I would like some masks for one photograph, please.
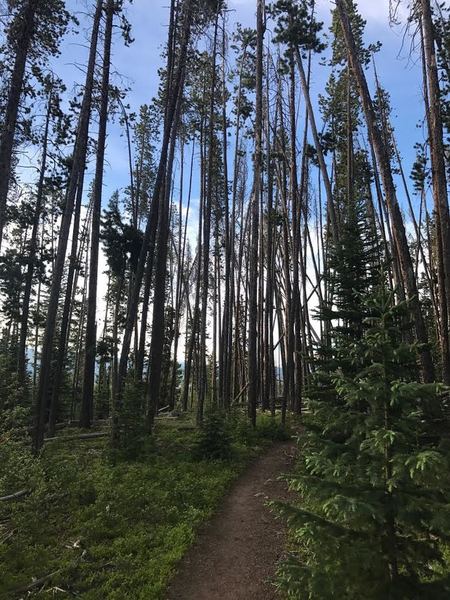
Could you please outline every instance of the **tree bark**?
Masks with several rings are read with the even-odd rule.
[[[437,270],[439,294],[440,320],[441,325],[440,332],[442,359],[442,377],[445,384],[450,384],[450,357],[449,334],[450,304],[450,225],[443,136],[443,129],[441,109],[441,96],[436,54],[434,43],[433,25],[431,9],[429,0],[420,0],[424,58],[425,62],[424,89],[429,91],[426,95],[426,110],[429,135],[433,196],[437,225],[437,256],[438,266]]]
[[[24,293],[23,297],[18,356],[18,373],[19,381],[24,384],[26,376],[26,345],[28,333],[28,324],[30,309],[30,303],[34,271],[37,249],[39,224],[41,219],[43,199],[44,195],[44,183],[47,161],[48,140],[52,98],[52,92],[50,91],[48,100],[42,150],[42,157],[36,195],[36,202],[29,248],[28,266],[25,281]]]
[[[20,18],[20,28],[17,38],[17,47],[7,99],[3,127],[0,139],[0,248],[1,248],[6,219],[7,198],[10,184],[14,141],[19,108],[22,95],[26,63],[35,28],[35,17],[36,9],[39,0],[28,0]]]
[[[110,67],[113,23],[115,6],[113,0],[108,0],[106,6],[106,15],[103,65],[101,89],[99,128],[97,146],[96,167],[93,191],[93,207],[92,211],[90,255],[86,326],[82,401],[80,419],[80,427],[90,428],[93,416],[93,401],[95,372],[97,325],[96,320],[98,273],[98,264],[102,194],[108,110]]]
[[[249,289],[248,357],[247,367],[248,375],[248,415],[252,425],[256,427],[256,414],[259,390],[258,363],[258,256],[259,234],[259,208],[261,192],[262,164],[263,160],[262,155],[263,83],[263,48],[265,0],[258,0],[257,5],[256,52],[256,95],[254,172],[252,196],[251,201],[251,227]]]
[[[377,125],[371,97],[363,69],[359,61],[351,26],[343,0],[336,0],[336,6],[349,54],[350,64],[354,74],[364,111],[370,138],[373,145],[383,184],[386,201],[391,218],[394,241],[396,246],[407,291],[411,304],[417,338],[423,346],[420,352],[423,378],[426,383],[434,380],[434,367],[428,343],[428,337],[419,301],[417,285],[402,216],[397,200],[388,151],[383,141]]]
[[[33,445],[36,454],[41,447],[43,442],[44,429],[47,413],[47,397],[50,384],[51,368],[53,344],[60,293],[73,210],[80,170],[80,165],[84,164],[91,110],[93,85],[97,46],[103,0],[98,0],[94,17],[84,95],[80,112],[77,135],[74,149],[72,169],[70,174],[65,205],[60,228],[57,254],[54,266],[50,294],[46,324],[42,346],[41,363],[38,392],[36,397],[35,416],[35,427]]]
[[[118,378],[116,389],[115,405],[119,410],[121,401],[127,371],[131,340],[139,304],[140,291],[148,252],[153,250],[158,225],[160,205],[162,193],[165,183],[169,148],[173,131],[175,125],[177,104],[183,84],[183,72],[191,31],[192,9],[193,11],[192,0],[186,0],[185,5],[186,12],[179,55],[179,64],[172,78],[168,80],[166,98],[167,105],[164,122],[164,131],[159,164],[152,196],[150,211],[145,230],[133,285],[129,298],[121,352],[118,368]],[[169,45],[168,60],[168,73],[172,70],[171,63],[173,59],[171,45]],[[174,34],[169,31],[169,37]]]
[[[218,13],[215,20],[212,55],[212,64],[208,132],[208,158],[207,183],[203,221],[203,245],[201,278],[202,282],[201,297],[200,338],[200,376],[197,409],[197,424],[201,424],[203,420],[203,415],[207,384],[206,343],[207,315],[209,282],[210,250],[211,213],[213,200],[214,176],[213,170],[214,164],[214,154],[215,150],[214,141],[215,120],[214,115],[214,109],[216,86],[216,66],[217,44],[218,20]]]

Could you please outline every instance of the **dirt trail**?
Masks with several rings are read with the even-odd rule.
[[[288,499],[288,492],[285,483],[277,479],[279,475],[288,471],[293,464],[294,442],[277,443],[264,455],[255,461],[239,478],[225,499],[221,508],[207,525],[201,530],[197,541],[180,563],[179,570],[167,592],[166,600],[280,600],[270,580],[275,574],[276,564],[283,552],[285,533],[283,525],[264,504],[267,499]]]

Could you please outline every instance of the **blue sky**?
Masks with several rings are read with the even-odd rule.
[[[409,41],[403,44],[403,26],[390,27],[388,18],[389,10],[389,0],[360,0],[359,5],[360,12],[367,21],[366,42],[382,41],[383,47],[377,58],[377,66],[382,84],[391,93],[394,121],[401,152],[405,160],[405,172],[409,173],[414,156],[413,143],[423,140],[424,133],[415,127],[423,115],[420,65],[416,64],[417,57],[408,57]],[[140,105],[149,101],[156,92],[158,84],[157,70],[161,64],[160,53],[167,34],[168,0],[134,0],[133,4],[126,4],[127,17],[131,23],[134,42],[130,47],[125,47],[120,34],[116,31],[113,53],[113,70],[117,82],[122,79],[131,89],[128,100],[132,110],[137,111]],[[75,64],[82,66],[87,62],[87,38],[90,19],[87,14],[92,12],[93,0],[70,0],[68,4],[80,18],[81,23],[78,34],[71,34],[63,43],[61,56],[58,60],[58,72],[62,75],[70,89],[82,76]],[[105,174],[105,200],[117,189],[128,184],[128,169],[125,140],[117,123],[110,123],[108,131],[107,164]],[[237,21],[246,26],[254,26],[256,0],[228,0],[230,26]],[[317,98],[328,76],[328,69],[316,65],[313,71],[312,97]],[[324,21],[324,32],[328,29],[332,4],[331,0],[318,0],[317,8],[320,20]]]
[[[359,7],[361,14],[367,20],[366,43],[381,41],[383,46],[377,58],[377,68],[382,85],[390,91],[395,125],[400,150],[405,160],[405,172],[409,174],[414,158],[414,144],[418,141],[423,141],[425,133],[415,126],[423,117],[423,107],[421,87],[421,70],[416,57],[408,58],[409,40],[403,45],[404,28],[399,26],[389,27],[389,0],[360,0]],[[160,54],[167,35],[168,8],[169,0],[136,0],[126,8],[127,16],[132,26],[132,35],[135,41],[130,47],[125,47],[119,32],[115,33],[112,62],[115,83],[122,81],[131,89],[127,99],[132,111],[137,112],[141,104],[148,103],[155,94],[158,87],[158,69],[161,65]],[[88,38],[91,25],[94,0],[68,0],[68,8],[80,18],[80,26],[65,39],[61,48],[61,55],[55,62],[54,69],[64,80],[69,90],[83,82],[88,50]],[[104,206],[115,189],[127,186],[129,180],[126,141],[117,121],[109,122],[104,181]],[[228,0],[230,29],[237,21],[248,27],[255,27],[255,0]],[[311,94],[315,104],[329,75],[328,69],[318,65],[317,60],[313,68]],[[102,274],[106,266],[104,256],[101,252],[97,315],[100,320],[104,312],[103,298],[107,281]],[[333,3],[329,0],[317,0],[319,18],[324,21],[324,32],[328,31]],[[198,215],[198,199],[194,188],[189,229],[190,240],[195,241]],[[21,154],[21,164],[35,166],[38,152]],[[24,168],[23,173],[34,182],[36,177],[34,169]],[[89,171],[92,178],[94,166],[91,160]],[[302,121],[304,106],[302,101],[300,107]],[[400,203],[403,195],[399,190]],[[95,134],[95,123],[91,130]]]

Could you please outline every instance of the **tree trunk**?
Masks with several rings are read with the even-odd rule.
[[[97,145],[96,167],[93,191],[93,203],[91,229],[91,234],[88,293],[84,361],[83,387],[80,420],[80,427],[90,428],[93,416],[93,401],[95,372],[97,325],[96,320],[99,246],[102,195],[108,109],[110,65],[114,11],[114,0],[108,0],[106,7],[106,16],[103,65],[100,106],[99,130]]]
[[[158,409],[163,367],[163,357],[165,329],[166,282],[167,268],[167,256],[170,225],[170,208],[172,169],[176,143],[177,124],[180,116],[181,102],[181,85],[175,117],[175,121],[167,165],[166,179],[162,190],[161,205],[159,212],[160,216],[158,227],[155,268],[151,343],[149,361],[149,381],[147,393],[147,411],[146,420],[147,430],[150,434]]]
[[[421,20],[423,40],[423,50],[425,63],[424,84],[424,90],[428,90],[426,97],[426,108],[429,136],[433,195],[437,226],[437,248],[439,301],[441,330],[440,336],[442,357],[442,376],[445,384],[450,384],[450,357],[449,334],[450,302],[450,225],[443,136],[443,129],[441,109],[441,95],[434,40],[432,14],[429,0],[420,0],[421,10]]]
[[[303,94],[305,100],[312,134],[319,164],[325,188],[327,199],[327,212],[331,226],[331,232],[337,248],[339,244],[339,231],[331,184],[323,152],[318,134],[314,113],[309,92],[309,87],[303,64],[300,49],[296,48],[295,54],[300,76],[300,81]]]
[[[44,183],[47,161],[47,156],[48,140],[52,98],[52,93],[50,90],[48,101],[44,133],[40,171],[36,195],[36,202],[31,236],[30,240],[28,266],[25,281],[24,295],[23,296],[18,357],[18,374],[19,380],[23,385],[26,375],[26,347],[28,332],[28,325],[33,278],[37,249],[39,223],[40,223],[44,193]]]
[[[249,291],[248,355],[248,415],[252,425],[256,427],[256,416],[259,388],[258,383],[259,379],[258,372],[258,249],[259,241],[259,208],[261,192],[262,164],[263,160],[262,156],[263,82],[263,48],[265,0],[258,0],[257,4],[256,75],[256,97],[255,130],[254,176],[251,203],[251,225]]]
[[[20,27],[17,37],[17,49],[13,67],[6,105],[2,131],[0,139],[0,248],[1,248],[6,219],[7,198],[11,176],[11,171],[14,141],[19,107],[22,95],[26,62],[35,29],[35,18],[36,8],[39,0],[28,0],[20,17]]]
[[[33,443],[33,450],[37,453],[43,444],[44,428],[47,413],[47,397],[50,384],[53,343],[63,272],[75,198],[80,171],[80,165],[84,165],[91,110],[96,53],[103,0],[98,0],[94,17],[84,95],[80,112],[77,135],[74,149],[72,169],[70,174],[65,205],[60,228],[57,254],[54,266],[45,331],[42,346],[41,363],[38,392],[36,397],[35,418],[35,427]]]
[[[186,0],[185,5],[186,12],[179,54],[179,64],[172,78],[168,79],[166,89],[166,106],[164,125],[164,133],[161,147],[159,164],[152,197],[150,210],[142,242],[142,246],[138,261],[133,287],[129,297],[120,358],[119,362],[115,404],[119,409],[127,370],[132,335],[136,320],[139,302],[141,285],[148,253],[153,251],[158,224],[160,204],[165,183],[169,148],[173,130],[175,126],[178,99],[183,86],[183,76],[184,68],[191,30],[192,13],[193,9],[192,0]],[[171,44],[169,44],[168,59],[168,74],[172,69],[173,53]],[[173,15],[174,5],[172,1],[171,15]],[[171,17],[171,30],[173,27],[173,17]],[[169,31],[169,38],[173,35],[173,31]]]
[[[208,132],[208,164],[207,183],[203,223],[203,245],[201,278],[202,282],[200,329],[200,372],[199,391],[197,407],[197,424],[201,424],[203,420],[203,414],[207,383],[206,343],[207,316],[209,281],[210,251],[211,209],[212,209],[214,181],[214,154],[215,150],[214,141],[214,132],[215,128],[214,109],[216,86],[216,67],[217,45],[218,19],[219,15],[217,13],[215,21],[212,54],[212,62],[209,115]]]
[[[355,43],[350,23],[343,0],[336,0],[336,5],[349,55],[351,67],[354,73],[365,115],[370,138],[373,145],[383,184],[386,200],[392,223],[394,240],[397,250],[406,287],[411,304],[418,342],[424,345],[421,350],[421,359],[423,378],[428,383],[434,380],[434,367],[428,343],[428,337],[420,305],[417,286],[410,254],[403,220],[396,196],[388,151],[384,144],[379,130],[377,126],[373,106],[364,72],[359,61]]]
[[[85,164],[80,169],[80,176],[74,210],[74,221],[72,231],[72,239],[63,310],[61,317],[61,322],[57,352],[53,374],[53,380],[52,393],[50,403],[49,422],[48,435],[54,435],[59,405],[62,381],[67,349],[71,326],[71,319],[77,286],[78,277],[80,272],[81,264],[81,259],[83,254],[85,241],[88,236],[87,226],[90,219],[90,206],[79,238],[82,199],[84,183],[84,176]]]

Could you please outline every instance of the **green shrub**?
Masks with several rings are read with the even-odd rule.
[[[27,431],[30,421],[29,410],[21,407],[15,407],[2,413],[2,422],[0,426],[0,496],[11,494],[24,489],[29,490],[37,488],[42,482],[43,473],[39,461],[31,454],[31,442]]]
[[[199,459],[227,460],[231,458],[233,453],[231,428],[225,414],[220,411],[213,411],[207,414],[200,430],[194,450],[194,456]]]
[[[247,446],[258,445],[258,432],[252,425],[249,420],[246,412],[241,409],[232,409],[227,417],[232,435],[236,443]]]
[[[5,464],[5,470],[16,471],[19,462],[23,461],[22,479],[10,482],[4,492],[16,491],[15,485],[35,474],[32,493],[25,498],[2,507],[8,510],[8,531],[14,532],[0,547],[0,598],[14,598],[14,591],[49,573],[58,572],[44,588],[33,592],[36,598],[49,598],[56,587],[66,590],[66,595],[73,595],[88,600],[129,598],[147,600],[162,600],[166,586],[179,560],[193,541],[197,527],[210,516],[231,482],[254,453],[247,448],[233,454],[232,460],[198,460],[193,458],[193,448],[198,446],[198,437],[192,430],[179,428],[179,423],[170,420],[166,423],[158,422],[151,452],[148,442],[145,454],[140,454],[139,461],[132,460],[111,462],[103,439],[69,443],[63,441],[45,445],[41,456],[35,459],[21,447],[15,452],[9,447],[10,458]]]
[[[118,411],[118,446],[112,452],[113,459],[133,460],[144,454],[147,447],[148,437],[145,426],[144,415],[145,390],[143,385],[132,380],[130,376],[125,386],[122,405]]]
[[[39,461],[33,457],[29,448],[24,443],[13,438],[3,438],[0,442],[0,496],[7,495],[26,489],[26,490],[35,489],[40,483],[42,479],[42,470]]]
[[[281,423],[277,418],[266,414],[262,414],[258,416],[256,430],[259,437],[273,441],[284,441],[289,440],[291,436],[286,426]]]
[[[450,492],[449,453],[436,434],[436,426],[427,409],[441,401],[441,385],[417,382],[417,347],[405,342],[402,329],[408,304],[395,305],[391,294],[382,289],[373,301],[368,302],[367,330],[361,339],[347,344],[345,358],[334,372],[315,373],[320,379],[310,388],[309,413],[305,418],[297,467],[290,481],[291,488],[300,494],[296,504],[277,504],[290,526],[293,550],[290,560],[281,565],[280,584],[289,597],[296,600],[347,598],[371,600],[437,600],[450,598],[450,579],[444,548],[450,536],[450,513],[448,501]]]

